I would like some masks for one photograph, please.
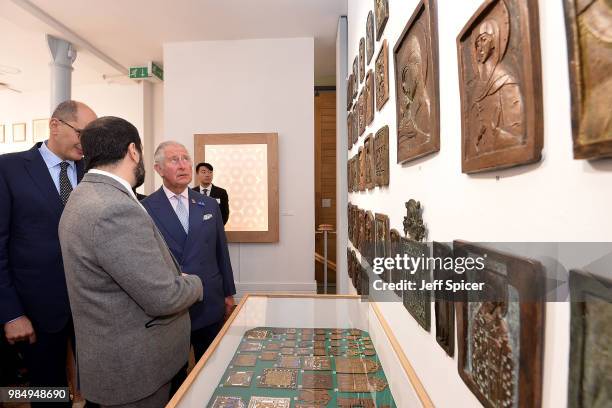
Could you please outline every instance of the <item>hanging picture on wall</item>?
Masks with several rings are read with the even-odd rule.
[[[375,42],[374,37],[374,21],[373,12],[370,10],[367,17],[366,26],[366,46],[367,64],[369,65],[372,59],[374,52],[374,46]]]
[[[368,263],[369,265],[373,265],[373,259],[375,251],[374,247],[375,235],[375,220],[374,216],[371,211],[367,211],[365,219],[365,237],[361,251],[362,255]]]
[[[397,163],[403,163],[440,150],[439,128],[439,91],[438,68],[437,14],[434,0],[421,0],[417,6],[394,47],[397,123]]]
[[[374,148],[374,137],[371,133],[364,139],[365,163],[365,189],[371,189],[375,187],[375,171]]]
[[[375,15],[376,23],[376,39],[379,40],[381,39],[382,35],[389,17],[389,13],[388,0],[374,0]]]
[[[47,118],[45,119],[38,119],[32,121],[32,126],[33,142],[35,143],[44,141],[48,139],[50,130],[49,127],[49,119]]]
[[[442,289],[434,291],[434,301],[436,333],[436,341],[444,350],[448,356],[453,357],[454,353],[455,323],[455,313],[453,292]],[[433,276],[434,282],[440,281],[445,282],[453,280],[454,271],[443,268],[445,262],[434,264],[433,271]],[[432,243],[433,249],[433,255],[434,259],[442,259],[440,260],[452,259],[453,254],[451,248],[445,244],[435,241]]]
[[[388,44],[386,38],[382,44],[381,48],[375,61],[375,78],[376,100],[376,109],[379,110],[383,107],[389,98],[389,80],[388,57]]]
[[[353,71],[352,73],[353,85],[352,89],[353,93],[353,99],[357,98],[359,87],[359,79],[358,58],[357,55],[354,59],[353,64]]]
[[[6,142],[5,135],[5,126],[2,124],[0,124],[0,143],[4,143]]]
[[[12,125],[12,132],[13,142],[25,142],[26,140],[26,124],[24,123],[16,123]]]
[[[374,252],[374,256],[378,258],[386,258],[391,256],[390,249],[390,239],[389,218],[386,214],[376,213],[375,216],[375,229]]]
[[[352,125],[353,129],[352,134],[352,145],[356,145],[358,140],[359,134],[359,114],[358,101],[354,104],[353,111],[353,118]]]
[[[365,39],[362,37],[359,42],[359,75],[360,83],[364,82],[365,76]]]
[[[365,89],[366,101],[365,100],[366,106],[366,124],[371,124],[374,118],[375,111],[374,100],[374,78],[373,71],[369,70],[366,77]]]
[[[353,95],[352,87],[352,83],[353,81],[351,76],[350,74],[347,80],[347,111],[350,110],[353,103],[353,99],[352,95]]]
[[[540,161],[543,142],[543,116],[537,0],[487,0],[470,19],[457,38],[462,116],[462,172],[471,173],[510,167]]]
[[[610,114],[610,106],[612,106],[612,2],[608,0],[564,0],[565,7],[572,103],[572,121],[574,152],[574,159],[593,159],[612,156],[612,120]]]
[[[612,280],[583,271],[572,270],[570,274],[569,285],[570,289],[571,321],[568,407],[576,408],[604,406],[612,400],[612,355],[609,350],[612,340]],[[604,272],[609,273],[609,269]]]
[[[387,125],[378,130],[374,139],[374,181],[376,186],[387,186],[389,183],[389,129]]]
[[[353,126],[352,124],[353,116],[352,112],[348,112],[347,119],[347,144],[348,150],[351,150],[353,144],[352,142],[353,138],[352,134]]]
[[[542,265],[536,261],[489,249],[483,246],[462,241],[454,241],[453,250],[456,266],[458,258],[484,264],[482,269],[473,268],[464,272],[460,278],[467,283],[483,283],[482,290],[456,292],[455,297],[462,300],[456,303],[458,354],[458,371],[464,382],[486,408],[503,407],[515,407],[524,408],[541,406],[544,327],[545,310],[541,295],[544,291],[544,277]]]
[[[358,109],[359,113],[358,117],[359,123],[359,127],[358,136],[362,136],[365,131],[366,127],[366,116],[367,108],[366,104],[367,100],[367,92],[366,87],[363,87],[358,99]]]
[[[365,163],[366,165],[364,147],[360,146],[358,150],[359,164],[359,178],[358,191],[365,191]]]

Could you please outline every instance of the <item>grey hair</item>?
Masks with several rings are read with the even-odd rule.
[[[73,121],[77,121],[77,114],[79,102],[72,100],[68,100],[63,102],[62,102],[57,106],[53,112],[51,117],[57,119]]]
[[[165,159],[165,151],[166,147],[171,146],[178,146],[182,147],[186,150],[187,150],[185,146],[182,144],[178,142],[174,141],[165,141],[161,143],[160,143],[156,149],[154,155],[154,163],[159,165],[163,165],[162,164]]]

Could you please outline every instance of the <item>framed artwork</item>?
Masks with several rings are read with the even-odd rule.
[[[375,186],[375,172],[374,149],[374,137],[371,133],[364,140],[365,169],[365,189],[373,189]]]
[[[462,173],[471,173],[504,168],[540,161],[543,144],[543,114],[538,9],[538,0],[486,0],[464,27],[457,39],[461,104],[462,133]]]
[[[612,2],[604,0],[564,0],[565,9],[572,107],[573,150],[575,159],[593,159],[612,156],[612,120],[610,120],[610,106],[612,106]]]
[[[376,186],[388,186],[389,182],[389,129],[387,124],[377,131],[374,140],[374,181]]]
[[[353,102],[353,93],[352,86],[353,80],[351,76],[352,74],[348,76],[347,83],[347,111],[351,109]]]
[[[375,252],[374,246],[375,236],[375,220],[374,216],[370,210],[365,213],[365,236],[361,250],[360,250],[362,255],[368,263],[368,264],[372,265]]]
[[[354,103],[353,110],[352,126],[353,127],[352,134],[352,144],[355,145],[357,144],[359,136],[359,106],[358,101]]]
[[[467,291],[454,294],[462,299],[455,304],[457,317],[458,369],[460,376],[468,387],[486,408],[503,407],[513,407],[524,408],[541,406],[545,308],[541,295],[544,291],[545,283],[542,265],[536,261],[490,249],[483,246],[462,241],[454,241],[453,246],[454,257],[475,260],[479,258],[484,259],[484,269],[467,271],[461,277],[461,281],[484,283],[482,290]]]
[[[279,190],[278,133],[241,133],[239,134],[194,134],[194,162],[208,162],[213,164],[216,171],[215,180],[227,190],[230,197],[230,217],[225,227],[228,242],[279,242]]]
[[[612,340],[612,279],[593,275],[587,271],[571,270],[569,280],[571,313],[569,383],[568,407],[576,408],[604,406],[611,401],[612,379],[612,373],[609,369],[612,365],[612,355],[609,348]]]
[[[1,124],[0,125],[0,143],[4,143],[6,142],[5,129],[5,125]]]
[[[366,163],[365,156],[366,158],[364,147],[360,146],[358,150],[359,172],[359,176],[358,191],[365,191],[365,175]]]
[[[359,122],[358,129],[358,137],[362,135],[365,131],[366,126],[367,98],[367,87],[363,87],[360,93],[357,104],[358,104],[358,118]]]
[[[376,37],[377,41],[381,39],[384,30],[389,17],[389,13],[388,0],[374,0],[374,4],[376,24]]]
[[[33,119],[32,124],[33,142],[35,143],[44,141],[48,139],[50,130],[49,127],[49,118],[44,119],[40,119],[34,120]]]
[[[364,89],[365,91],[366,116],[366,122],[368,125],[371,124],[374,119],[375,110],[374,93],[374,75],[372,70],[369,70],[366,77],[366,81]]]
[[[359,82],[361,83],[364,81],[365,77],[365,39],[362,37],[359,42]]]
[[[375,42],[374,37],[374,21],[373,12],[370,10],[367,17],[366,26],[366,48],[367,64],[369,65],[372,59],[374,52],[374,46]]]
[[[25,142],[26,140],[26,123],[16,123],[12,125],[12,132],[13,142]]]
[[[386,38],[382,44],[381,48],[375,61],[375,77],[376,99],[376,109],[380,111],[389,98],[389,78],[388,55],[388,44]]]
[[[348,112],[347,119],[347,147],[350,151],[353,145],[353,134],[352,136],[353,126],[352,122],[353,120],[353,114],[352,112]]]
[[[397,143],[397,163],[403,163],[440,150],[439,97],[438,46],[436,0],[421,0],[417,6],[394,47],[395,77],[396,87]]]
[[[357,98],[358,93],[359,83],[359,74],[358,61],[358,57],[356,56],[353,62],[353,70],[352,74],[353,84],[352,91],[353,89],[353,99]]]
[[[391,257],[390,248],[390,244],[391,240],[390,236],[389,219],[387,215],[379,213],[375,213],[375,227],[374,252],[374,257],[382,258]]]

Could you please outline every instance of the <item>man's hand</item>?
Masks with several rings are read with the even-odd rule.
[[[32,325],[30,320],[26,316],[22,316],[12,321],[4,324],[4,329],[7,340],[11,345],[17,342],[27,340],[32,344],[36,342],[36,336]]]
[[[229,297],[225,297],[225,317],[228,317],[232,312],[235,305],[235,302],[233,296],[227,296]]]

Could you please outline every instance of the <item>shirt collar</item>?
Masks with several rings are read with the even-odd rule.
[[[47,145],[47,140],[40,145],[39,151],[44,161],[48,168],[54,167],[60,164],[61,162],[66,161],[70,167],[74,167],[75,163],[71,160],[63,160],[60,158],[53,152],[49,149]]]
[[[206,189],[210,191],[212,188],[213,184],[212,183],[207,187],[200,185],[201,192],[202,191]]]
[[[162,185],[162,187],[168,199],[169,199],[175,196],[176,194],[168,189],[165,185]],[[189,200],[188,193],[188,187],[186,187],[184,191],[182,193],[178,194],[183,198],[188,201]]]
[[[93,174],[98,174],[106,176],[111,178],[115,180],[125,187],[132,197],[138,201],[133,191],[131,186],[127,181],[120,177],[116,175],[106,171],[98,169],[92,169],[87,172]]]

